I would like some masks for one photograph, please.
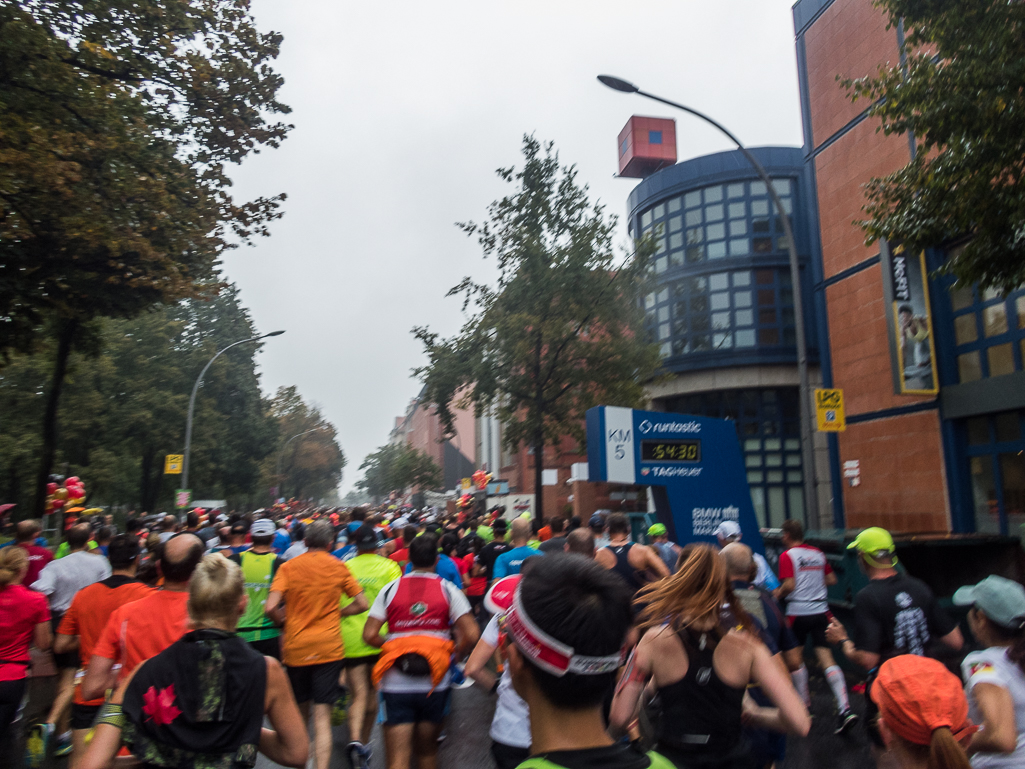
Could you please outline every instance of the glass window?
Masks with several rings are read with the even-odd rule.
[[[713,343],[713,349],[720,350],[732,348],[732,333],[717,333],[713,335],[712,345]]]
[[[660,340],[667,339],[670,335],[670,326],[667,322],[659,326],[658,332],[658,336]]]
[[[969,445],[984,445],[990,443],[989,420],[985,417],[979,417],[966,420],[966,425]]]
[[[710,224],[706,226],[706,236],[707,240],[719,240],[725,237],[725,226],[721,223],[717,224]]]
[[[991,455],[971,457],[969,462],[972,485],[973,500],[975,509],[975,527],[977,532],[986,533],[1000,533],[999,507],[993,474],[993,465]]]
[[[750,484],[758,484],[763,483],[764,479],[764,474],[759,471],[749,471],[747,474],[747,479]],[[755,489],[752,489],[752,494],[754,493]]]
[[[728,214],[730,219],[743,219],[746,214],[745,207],[746,209],[745,203],[741,202],[739,203],[731,203],[728,207]]]
[[[763,196],[767,194],[767,190],[764,182],[760,181],[755,181],[750,183],[750,194],[753,196]]]
[[[684,263],[684,254],[682,250],[678,251],[672,251],[669,256],[671,266],[682,266]]]
[[[1025,455],[1019,452],[1013,453],[1003,453],[999,455],[1001,471],[1004,510],[1007,518],[1008,531],[1017,534],[1020,530],[1021,523],[1025,522]]]
[[[648,130],[648,141],[649,145],[662,145],[662,131]]]
[[[976,317],[974,313],[967,314],[955,317],[954,322],[956,344],[964,344],[976,341],[978,337],[976,325]]]
[[[669,309],[668,305],[659,308],[657,317],[659,322],[665,322],[669,320]]]
[[[792,199],[785,197],[781,197],[781,201],[782,207],[784,211],[787,215],[791,215],[793,212],[793,208]]]
[[[751,275],[750,271],[739,271],[732,273],[732,282],[734,287],[745,287],[751,285]]]
[[[784,492],[783,488],[779,486],[771,486],[767,488],[768,494],[768,515],[770,527],[778,528],[787,517]],[[767,479],[770,483],[777,479],[773,477],[782,473],[769,473]],[[781,476],[777,481],[782,480]]]
[[[699,245],[689,245],[686,249],[686,263],[695,263],[704,260],[705,256],[705,251],[703,246]]]
[[[769,202],[766,200],[753,200],[751,203],[751,215],[757,217],[762,216],[767,217],[769,212]]]
[[[654,307],[655,303],[655,293],[649,293],[645,298],[645,307],[650,308]]]
[[[979,353],[976,351],[963,354],[957,356],[957,361],[959,376],[959,381],[962,383],[981,380],[982,376]]]
[[[728,184],[727,191],[728,198],[739,198],[744,196],[744,187],[743,183]]]
[[[666,237],[657,237],[656,240],[656,254],[663,253],[666,249]]]
[[[717,312],[712,314],[712,325],[714,329],[719,330],[730,328],[730,316],[729,312]]]
[[[641,223],[642,227],[647,227],[651,224],[652,220],[652,214],[650,210],[641,215]]]
[[[758,340],[760,345],[769,346],[778,345],[780,340],[779,331],[777,328],[762,328],[758,330]]]
[[[772,238],[762,237],[764,238],[754,238],[752,242],[752,249],[754,253],[758,254],[771,253],[773,249],[772,246]]]
[[[739,308],[744,307],[750,307],[752,303],[752,293],[749,291],[738,291],[734,293],[734,306]]]
[[[730,237],[739,237],[747,234],[747,224],[746,220],[740,220],[738,221],[731,221],[729,224]]]
[[[1014,372],[1013,348],[1010,342],[1002,345],[991,346],[986,350],[989,368],[989,376],[994,377],[1009,374]]]
[[[750,244],[748,238],[730,239],[730,256],[744,256],[750,254]]]
[[[705,207],[705,217],[707,222],[720,221],[724,218],[724,210],[723,205],[719,204],[709,205]]]
[[[689,210],[685,215],[685,222],[688,227],[695,225],[701,224],[703,220],[702,217],[702,209],[696,209],[694,210]]]
[[[770,230],[769,219],[767,218],[755,218],[752,222],[752,232],[758,234],[768,234]]]
[[[703,241],[703,227],[694,227],[686,230],[687,242],[689,244],[697,244]]]
[[[669,248],[672,250],[682,248],[683,244],[683,233],[674,233],[669,236]]]
[[[737,310],[735,313],[735,326],[749,326],[753,324],[753,314],[751,310]]]
[[[726,245],[724,242],[710,243],[706,248],[706,251],[708,259],[716,259],[725,257],[726,253]]]
[[[671,354],[672,346],[670,343],[666,342],[660,345],[660,353],[662,357],[667,357]]]
[[[747,330],[738,330],[735,334],[735,347],[753,347],[755,343],[755,333],[753,329],[749,329]]]
[[[665,272],[668,267],[668,261],[667,257],[663,256],[655,259],[655,272],[660,273]]]
[[[729,287],[729,278],[728,273],[716,273],[709,276],[709,288],[714,291],[723,290]]]
[[[682,225],[683,221],[682,216],[678,215],[670,218],[668,224],[668,228],[670,232],[674,232],[682,229]]]
[[[663,303],[669,300],[669,288],[663,288],[658,291],[657,298],[659,303]]]
[[[1005,304],[1002,302],[999,304],[984,308],[983,313],[983,322],[985,333],[987,337],[995,336],[1000,334],[1007,333],[1008,329]]]
[[[681,199],[678,197],[674,197],[668,201],[668,211],[671,213],[679,211],[681,208]]]
[[[699,191],[688,192],[684,197],[684,203],[687,208],[691,208],[701,204],[701,192]]]
[[[721,186],[715,186],[711,187],[705,188],[704,193],[704,203],[715,203],[721,201],[723,198],[723,191]]]
[[[710,295],[710,304],[713,311],[718,310],[729,309],[730,304],[729,301],[729,295],[726,291],[719,293],[714,293]]]
[[[777,246],[778,250],[783,251],[789,251],[789,246],[788,241],[786,237],[782,237],[777,239]]]
[[[665,213],[665,204],[658,204],[653,210],[653,215],[655,219],[660,219],[664,217]]]
[[[778,179],[774,178],[771,180],[776,191],[779,196],[786,196],[791,194],[791,183],[789,179]]]
[[[953,309],[956,311],[968,308],[974,303],[973,290],[971,286],[961,286],[950,289],[950,295]]]
[[[1020,414],[1016,411],[999,413],[993,416],[996,441],[1003,442],[1018,441],[1021,437],[1021,432],[1020,428],[1021,422]]]

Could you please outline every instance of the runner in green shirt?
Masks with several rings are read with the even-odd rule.
[[[276,571],[283,561],[273,551],[271,545],[276,531],[274,523],[267,519],[260,519],[253,523],[249,533],[252,539],[252,548],[234,555],[228,550],[224,551],[227,557],[242,568],[245,591],[248,598],[246,609],[238,623],[238,635],[260,653],[280,660],[280,639],[281,631],[263,611]]]
[[[368,612],[341,618],[341,630],[345,653],[343,672],[352,697],[348,712],[349,733],[353,741],[348,744],[347,753],[351,766],[356,767],[369,765],[371,753],[367,746],[376,719],[378,700],[371,677],[372,670],[380,655],[380,650],[363,642],[363,630],[368,618]],[[368,603],[372,605],[378,594],[387,584],[401,577],[401,570],[397,562],[376,554],[381,545],[373,525],[364,524],[351,536],[358,553],[345,564],[362,587]],[[340,605],[344,607],[353,600],[343,594]]]

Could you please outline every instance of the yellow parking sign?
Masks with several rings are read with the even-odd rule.
[[[840,432],[845,430],[845,416],[842,389],[824,389],[816,388],[815,397],[818,432]]]
[[[184,455],[174,455],[170,454],[165,456],[165,474],[182,474],[183,471]]]

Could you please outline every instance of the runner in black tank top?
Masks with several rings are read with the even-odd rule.
[[[643,587],[645,582],[640,579],[637,571],[629,562],[629,551],[634,545],[628,542],[626,544],[615,546],[610,545],[606,548],[611,551],[616,558],[616,562],[611,570],[620,575],[629,587],[631,591],[635,593]]]

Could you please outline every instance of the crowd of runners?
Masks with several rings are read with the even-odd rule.
[[[675,545],[662,524],[652,525],[637,543],[626,515],[597,513],[588,520],[504,518],[503,511],[279,508],[242,516],[196,510],[183,517],[130,518],[119,534],[109,518],[78,521],[63,532],[61,550],[50,552],[35,521],[20,521],[0,555],[0,736],[24,729],[27,764],[38,767],[46,755],[68,755],[71,769],[102,769],[133,758],[148,767],[252,767],[259,752],[282,766],[328,768],[335,748],[332,728],[343,706],[351,741],[343,748],[352,767],[369,766],[373,727],[380,722],[388,769],[436,768],[454,686],[479,686],[497,699],[489,736],[498,769],[765,768],[784,761],[788,735],[807,735],[811,726],[807,648],[836,700],[835,734],[866,733],[905,768],[1025,767],[1025,588],[995,575],[955,593],[954,602],[967,608],[973,651],[962,658],[961,679],[933,657],[938,649],[964,653],[966,639],[923,582],[899,570],[892,538],[883,528],[866,529],[851,545],[870,582],[856,595],[853,619],[846,627],[831,616],[825,594],[836,578],[824,554],[805,542],[801,524],[787,520],[777,570],[742,541],[739,526],[727,520],[716,531],[718,543]],[[36,723],[24,723],[27,679],[41,652],[51,652],[59,685],[47,715]],[[868,712],[859,724],[836,650],[867,679]]]

